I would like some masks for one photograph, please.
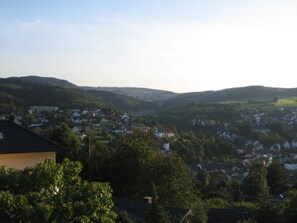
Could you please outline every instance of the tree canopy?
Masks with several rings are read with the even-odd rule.
[[[79,174],[82,168],[81,164],[77,162],[72,162],[66,159],[62,164],[57,164],[51,160],[47,160],[43,163],[41,163],[32,168],[27,168],[24,170],[19,170],[7,169],[1,166],[0,173],[0,212],[1,220],[5,222],[105,222],[114,222],[114,218],[115,214],[111,211],[113,205],[111,192],[111,188],[107,183],[89,182],[81,180]]]

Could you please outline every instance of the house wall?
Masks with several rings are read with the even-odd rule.
[[[4,165],[10,168],[14,168],[22,170],[23,169],[27,167],[31,167],[37,164],[38,163],[42,162],[47,159],[50,159],[55,160],[56,156],[55,152],[39,152],[35,153],[24,153],[4,154],[0,154],[0,166]]]

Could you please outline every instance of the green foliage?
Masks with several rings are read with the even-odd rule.
[[[160,204],[177,207],[188,207],[189,205],[195,198],[196,193],[193,178],[189,172],[184,162],[174,153],[169,155],[165,155],[156,149],[156,140],[152,135],[152,133],[146,133],[136,132],[136,133],[124,139],[114,145],[116,148],[109,161],[106,161],[105,180],[110,182],[116,196],[139,199],[152,194],[151,182],[154,182],[156,187],[157,192],[160,199]]]
[[[283,222],[287,223],[294,222],[296,221],[297,217],[297,190],[295,189],[294,189],[290,191],[287,197],[283,203],[281,207],[282,208],[283,218]]]
[[[146,178],[146,182],[155,182],[157,192],[160,199],[160,203],[167,206],[180,207],[189,207],[192,202],[196,200],[196,192],[194,183],[193,178],[190,174],[186,166],[180,158],[174,153],[166,156],[159,152],[155,152],[148,163],[146,170],[147,171]]]
[[[87,167],[88,165],[89,171],[89,178],[92,180],[100,181],[104,179],[104,170],[106,167],[107,163],[110,159],[112,154],[108,147],[105,145],[97,142],[95,145],[91,145],[91,148],[89,148],[89,155],[88,160],[86,164]]]
[[[62,164],[56,164],[53,160],[48,160],[32,168],[28,168],[22,171],[14,170],[8,170],[1,167],[0,176],[1,187],[0,190],[0,212],[1,220],[5,222],[113,222],[113,215],[111,211],[112,205],[111,189],[108,184],[101,183],[82,181],[78,175],[82,169],[82,165],[77,162],[72,162],[68,160],[64,160]]]
[[[207,214],[204,205],[203,201],[201,199],[197,199],[192,205],[191,207],[192,211],[192,220],[193,222],[202,223],[206,223],[207,221]]]
[[[238,133],[242,136],[247,137],[245,138],[250,138],[252,135],[252,124],[250,120],[244,120],[243,123],[242,121],[238,127]]]
[[[49,134],[49,139],[66,148],[66,152],[63,154],[58,154],[58,160],[61,161],[65,158],[69,158],[71,160],[82,160],[82,152],[80,148],[80,142],[76,135],[75,135],[66,123],[62,123],[54,128]]]
[[[10,108],[12,108],[16,105],[26,107],[34,105],[57,106],[64,109],[67,108],[89,108],[100,107],[103,105],[126,111],[131,111],[137,109],[153,109],[157,106],[150,102],[145,101],[119,94],[110,92],[100,91],[95,88],[87,88],[87,89],[78,87],[66,81],[51,78],[31,77],[27,77],[23,78],[14,78],[0,79],[0,102],[4,100],[5,104],[0,103],[0,111],[7,111],[11,112]]]
[[[269,188],[270,193],[274,195],[277,195],[283,192],[287,189],[288,175],[285,171],[283,167],[277,162],[274,161],[268,168],[267,175],[267,181]]]
[[[269,189],[267,183],[266,175],[266,171],[265,167],[261,161],[255,160],[253,164],[250,168],[250,172],[248,176],[244,179],[243,184],[243,192],[245,196],[253,197],[258,198],[264,198],[268,196]]]
[[[283,124],[279,122],[274,122],[270,124],[269,123],[269,128],[271,132],[275,133],[281,136],[285,136],[286,132]]]
[[[122,138],[115,146],[118,147],[107,163],[105,174],[105,180],[111,182],[112,187],[116,195],[120,197],[124,197],[124,196],[133,198],[137,197],[142,198],[148,194],[143,194],[144,189],[146,186],[146,182],[144,181],[145,175],[145,169],[150,156],[153,150],[149,142],[145,140],[146,138],[142,136],[137,136],[135,132],[135,135],[132,135],[126,138]]]
[[[205,201],[205,207],[210,208],[226,208],[230,207],[230,204],[228,203],[229,202],[221,198],[211,198],[206,200]]]
[[[259,136],[259,141],[266,147],[270,147],[275,143],[280,143],[282,139],[277,133],[261,133]]]
[[[159,198],[156,191],[156,188],[153,184],[153,198],[152,196],[153,202],[151,206],[145,217],[145,223],[169,223],[170,221],[168,213],[165,210],[162,205],[159,204]]]
[[[116,220],[116,223],[133,223],[133,221],[131,219],[130,220],[126,211],[119,213]]]
[[[206,159],[217,159],[222,160],[235,157],[236,153],[236,149],[234,145],[229,141],[222,138],[216,138],[212,136],[205,136],[207,135],[191,132],[182,132],[177,140],[171,143],[172,150],[176,151],[179,156],[187,163],[192,163],[199,162]]]
[[[282,221],[282,218],[280,214],[279,208],[273,206],[273,204],[268,201],[269,202],[261,202],[256,212],[256,219],[258,223],[264,223],[269,222],[274,223],[278,223]]]

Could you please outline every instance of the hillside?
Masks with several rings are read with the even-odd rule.
[[[264,101],[271,100],[275,97],[292,96],[297,96],[297,88],[290,89],[282,88],[273,88],[261,86],[249,86],[247,87],[233,88],[216,91],[195,92],[189,93],[180,94],[174,97],[164,101],[164,107],[173,107],[185,105],[190,103],[221,102],[236,102],[259,101]]]
[[[8,79],[18,79],[25,82],[40,84],[45,84],[57,86],[64,87],[72,88],[77,86],[70,82],[66,80],[54,78],[52,77],[48,77],[30,76],[26,76],[22,77],[12,77]]]
[[[134,98],[116,94],[109,92],[103,92],[91,90],[86,90],[76,87],[65,87],[65,84],[70,82],[59,80],[58,82],[62,86],[53,85],[52,82],[48,83],[45,80],[57,81],[53,79],[45,78],[42,82],[40,77],[37,82],[28,81],[28,78],[0,78],[0,100],[1,106],[0,111],[11,112],[20,107],[26,107],[34,105],[38,105],[57,106],[61,108],[80,108],[104,106],[112,107],[118,110],[125,111],[132,111],[142,109],[152,109],[155,105],[151,103],[137,100]]]
[[[179,94],[173,92],[143,88],[116,88],[100,87],[96,88],[92,87],[79,87],[73,84],[68,81],[49,77],[27,76],[29,77],[20,77],[0,78],[0,104],[2,110],[12,110],[18,107],[26,107],[34,105],[47,105],[58,106],[62,108],[105,106],[113,107],[118,110],[125,111],[132,111],[141,114],[146,114],[146,112],[160,111],[164,112],[183,107],[190,104],[201,103],[233,103],[262,102],[271,103],[274,97],[283,98],[289,98],[295,107],[295,101],[297,97],[297,88],[288,89],[284,88],[274,88],[259,86],[252,86],[226,89],[217,91],[196,92]]]
[[[96,88],[92,88],[95,90],[107,92],[112,92],[118,94],[124,95],[130,97],[132,97],[139,100],[145,101],[158,102],[166,100],[172,98],[177,95],[176,93],[169,91],[152,89],[146,88],[126,87],[98,87]],[[88,87],[83,87],[86,88],[90,88]]]

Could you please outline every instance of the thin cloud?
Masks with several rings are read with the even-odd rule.
[[[36,19],[38,20],[30,21],[21,22],[21,30],[26,30],[31,28],[42,24],[43,22],[44,24],[44,20]]]

